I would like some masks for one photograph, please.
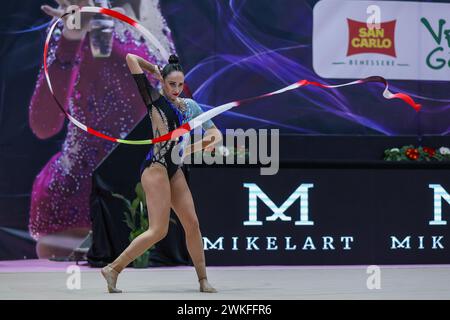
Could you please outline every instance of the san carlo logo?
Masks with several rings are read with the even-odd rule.
[[[450,47],[450,36],[449,17],[450,3],[437,3],[418,1],[385,1],[321,0],[315,4],[313,11],[313,69],[321,78],[336,79],[358,79],[367,77],[375,74],[393,80],[409,80],[450,81],[449,69],[450,65],[449,51]]]
[[[395,40],[395,36],[396,20],[380,23],[376,27],[365,22],[356,21],[348,18],[347,19],[349,34],[349,41],[348,45],[347,56],[366,53],[371,53],[382,54],[394,57],[396,57]]]

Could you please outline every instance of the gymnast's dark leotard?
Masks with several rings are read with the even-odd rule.
[[[144,73],[137,74],[132,74],[138,86],[139,91],[149,112],[153,130],[153,138],[158,137],[178,128],[182,123],[183,119],[183,115],[179,110],[154,88],[151,85]],[[156,162],[164,166],[167,170],[169,178],[173,176],[178,168],[181,166],[181,163],[177,165],[171,160],[171,153],[174,146],[179,142],[170,140],[151,145],[150,150],[141,166],[140,172],[141,176],[145,168]]]
[[[199,105],[194,100],[186,98],[179,99],[182,103],[180,110],[175,106],[155,89],[151,85],[148,79],[144,73],[132,74],[138,86],[139,91],[148,110],[151,120],[153,131],[152,139],[165,134],[177,128],[181,125],[200,115],[203,111]],[[140,172],[141,176],[145,168],[154,163],[158,163],[166,167],[170,179],[182,164],[182,160],[178,165],[172,161],[171,154],[174,147],[179,143],[186,144],[189,140],[190,135],[188,133],[178,138],[178,142],[172,140],[154,144],[150,146],[150,151],[141,166]],[[202,124],[203,129],[206,130],[215,127],[214,123],[210,119]],[[179,147],[181,153],[183,148]],[[179,153],[179,156],[183,155]]]

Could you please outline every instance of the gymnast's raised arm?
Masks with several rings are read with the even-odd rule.
[[[129,69],[138,87],[140,93],[146,106],[149,107],[161,96],[157,89],[152,86],[149,81],[143,70],[145,70],[153,74],[159,81],[163,81],[161,74],[158,67],[154,65],[142,58],[134,54],[128,53],[126,56],[126,61]]]
[[[127,64],[132,74],[136,74],[143,73],[143,69],[149,72],[155,76],[159,81],[162,81],[162,76],[161,76],[159,68],[155,65],[152,64],[141,57],[137,55],[129,53],[126,56],[126,58]]]

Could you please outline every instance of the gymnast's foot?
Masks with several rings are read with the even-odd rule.
[[[199,280],[200,286],[200,292],[211,293],[217,293],[217,290],[211,286],[206,278],[203,278]]]
[[[120,293],[123,291],[121,290],[116,288],[116,284],[119,273],[109,265],[108,265],[101,269],[101,273],[105,279],[107,283],[107,288],[109,293]]]

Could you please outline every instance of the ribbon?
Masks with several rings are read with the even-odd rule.
[[[174,140],[186,133],[198,127],[214,117],[227,111],[232,108],[243,105],[250,102],[276,95],[310,85],[329,89],[373,82],[378,82],[384,84],[385,88],[382,95],[387,99],[400,99],[408,104],[418,112],[422,108],[420,104],[415,103],[411,97],[402,93],[395,93],[390,92],[387,80],[379,76],[374,76],[359,80],[343,84],[335,85],[327,85],[303,79],[281,89],[261,95],[231,102],[218,106],[205,112],[174,130],[153,139],[139,140],[125,140],[106,135],[80,122],[69,114],[63,107],[57,99],[53,91],[48,71],[47,60],[48,48],[52,33],[58,22],[71,13],[65,13],[53,23],[47,36],[44,49],[44,70],[47,83],[51,93],[59,108],[72,123],[82,130],[100,138],[108,140],[117,143],[137,145],[153,144],[170,140]],[[81,7],[80,12],[91,13],[97,13],[107,15],[122,21],[130,25],[138,30],[152,43],[166,60],[170,56],[157,39],[144,27],[136,21],[121,13],[107,8],[95,7]]]

